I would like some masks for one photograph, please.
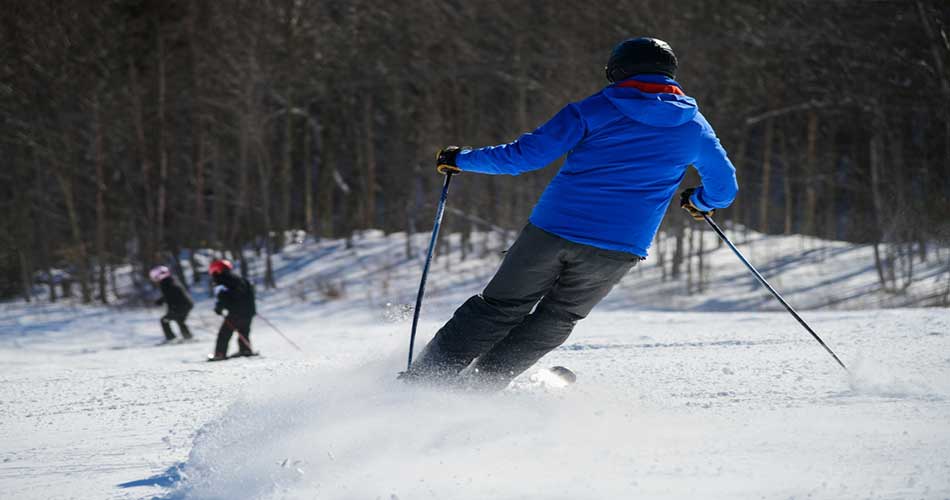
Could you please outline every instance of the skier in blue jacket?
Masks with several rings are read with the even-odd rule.
[[[566,160],[537,203],[525,228],[507,253],[500,268],[483,292],[468,299],[435,335],[406,374],[410,379],[437,382],[458,382],[460,374],[488,387],[501,388],[567,339],[572,330],[632,267],[645,257],[670,202],[689,165],[696,167],[702,179],[702,186],[682,192],[680,205],[696,219],[730,205],[738,190],[734,169],[710,124],[699,111],[695,100],[685,94],[674,78],[678,62],[668,43],[646,37],[624,40],[613,49],[605,69],[610,85],[584,100],[567,105],[548,122],[508,144],[474,149],[447,147],[438,154],[437,169],[441,174],[472,173],[517,175],[544,167],[567,153]]]

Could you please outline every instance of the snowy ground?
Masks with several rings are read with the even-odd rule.
[[[576,370],[580,381],[568,389],[550,389],[531,372],[500,394],[448,393],[403,386],[392,378],[404,365],[409,324],[400,304],[411,301],[413,266],[400,265],[387,239],[370,239],[348,251],[337,241],[291,248],[277,260],[279,291],[261,293],[262,313],[303,348],[299,353],[258,319],[252,339],[265,356],[211,364],[200,361],[210,349],[217,320],[204,298],[192,323],[201,342],[157,348],[159,310],[0,304],[0,495],[3,499],[104,498],[222,499],[279,498],[415,499],[426,498],[950,498],[950,310],[912,309],[806,312],[805,316],[853,370],[848,376],[786,313],[753,311],[765,302],[735,265],[713,255],[716,295],[680,299],[689,312],[645,308],[636,301],[647,293],[637,282],[656,279],[648,268],[635,272],[576,331],[566,344],[541,361],[544,366],[563,364]],[[420,331],[430,336],[465,296],[479,289],[494,263],[493,257],[435,269]],[[786,288],[810,288],[804,277],[773,274]],[[799,267],[795,272],[832,277],[832,271]],[[732,312],[708,312],[728,296]],[[330,289],[343,288],[343,298],[329,300]]]

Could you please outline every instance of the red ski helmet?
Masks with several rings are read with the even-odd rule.
[[[214,259],[209,265],[208,271],[210,275],[214,276],[223,272],[226,270],[233,270],[233,264],[226,259]]]

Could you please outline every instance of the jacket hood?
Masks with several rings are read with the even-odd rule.
[[[651,93],[642,91],[635,88],[619,86],[624,82],[618,82],[607,87],[602,91],[604,96],[622,113],[629,118],[638,122],[657,127],[675,127],[683,124],[693,119],[699,110],[695,100],[689,96],[670,93]],[[623,81],[633,80],[646,83],[680,86],[674,80],[663,75],[655,74],[640,74]]]

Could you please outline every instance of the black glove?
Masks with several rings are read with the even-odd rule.
[[[437,171],[444,175],[461,173],[461,169],[456,166],[456,156],[463,150],[457,146],[449,146],[439,151],[437,158]]]
[[[216,314],[220,316],[223,315],[223,308],[219,307],[215,307],[214,311],[215,313]]]
[[[161,297],[155,301],[155,305],[158,306],[160,306],[164,304],[165,302],[165,298],[163,297]]]
[[[680,206],[685,210],[686,210],[691,217],[698,221],[704,221],[704,216],[712,216],[716,211],[712,210],[705,212],[699,209],[692,203],[691,198],[697,188],[687,188],[681,193]]]

